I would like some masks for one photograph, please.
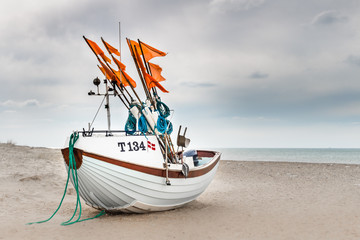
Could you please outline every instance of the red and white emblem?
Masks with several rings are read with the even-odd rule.
[[[148,142],[148,149],[155,150],[155,144],[150,142],[149,140]]]

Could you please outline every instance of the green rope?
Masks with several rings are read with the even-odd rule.
[[[142,113],[138,121],[138,128],[140,132],[144,134],[148,132],[147,121],[144,115]]]
[[[157,123],[156,127],[161,134],[164,134],[167,128],[166,121],[166,119],[160,115],[159,117],[158,115]]]
[[[172,123],[168,120],[166,120],[167,128],[167,134],[170,135],[171,135],[171,134],[173,131],[173,127]]]
[[[161,99],[158,99],[156,104],[157,110],[158,110],[161,117],[166,118],[170,115],[170,110],[168,106],[164,103],[159,100]]]
[[[127,134],[133,135],[136,131],[136,124],[137,120],[136,119],[130,111],[129,110],[129,115],[127,121],[125,125],[125,130]]]
[[[166,132],[169,136],[172,133],[173,129],[172,123],[168,120],[162,117],[163,116],[158,116],[157,124],[156,127],[161,134],[164,134]]]
[[[102,211],[94,217],[80,220],[81,216],[82,210],[79,193],[78,177],[76,167],[76,163],[74,154],[73,149],[74,151],[74,146],[79,137],[79,133],[75,132],[70,136],[69,147],[69,160],[68,175],[63,195],[61,200],[57,208],[53,214],[47,219],[42,221],[27,223],[27,225],[42,223],[46,222],[53,218],[53,216],[57,213],[61,206],[65,197],[70,177],[70,171],[71,173],[74,185],[77,195],[77,200],[76,207],[72,216],[69,220],[62,223],[60,224],[64,226],[69,225],[70,225],[75,223],[97,218],[105,214],[104,210]],[[76,214],[78,207],[79,209],[79,214],[77,219],[73,221],[72,221]]]

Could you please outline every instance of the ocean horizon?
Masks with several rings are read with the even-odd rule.
[[[214,148],[212,149],[222,153],[221,160],[246,161],[288,162],[319,163],[329,163],[352,164],[360,164],[360,148]]]

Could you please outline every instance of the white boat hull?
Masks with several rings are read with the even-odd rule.
[[[101,151],[102,147],[93,143],[93,152],[89,152],[85,147],[94,142],[100,142],[99,138],[89,137],[80,137],[78,141],[75,145],[75,153],[77,160],[81,165],[77,171],[79,183],[79,191],[81,196],[87,204],[95,208],[105,210],[108,212],[133,212],[140,213],[154,211],[162,211],[177,208],[197,198],[207,187],[214,177],[217,169],[220,158],[220,153],[207,151],[200,151],[206,156],[211,158],[207,163],[199,167],[191,166],[187,179],[181,172],[181,164],[171,164],[168,172],[171,185],[166,185],[166,170],[163,166],[163,161],[162,157],[156,159],[157,154],[149,154],[150,159],[139,159],[130,161],[120,158],[128,155],[115,154],[114,152],[119,152],[118,144],[112,144],[116,147],[114,151],[109,151],[111,143],[117,143],[126,141],[130,138],[127,136],[101,137],[102,145],[107,146],[108,153]],[[65,160],[68,153],[65,148],[63,152]],[[141,140],[142,135],[138,137],[137,141]],[[146,156],[145,150],[141,156]],[[103,154],[96,154],[99,152]]]

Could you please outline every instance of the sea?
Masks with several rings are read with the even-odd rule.
[[[352,164],[360,164],[360,148],[216,148],[218,149],[213,149],[222,153],[221,159],[225,160],[244,161],[261,161],[284,162],[295,162],[318,163],[329,163]]]

